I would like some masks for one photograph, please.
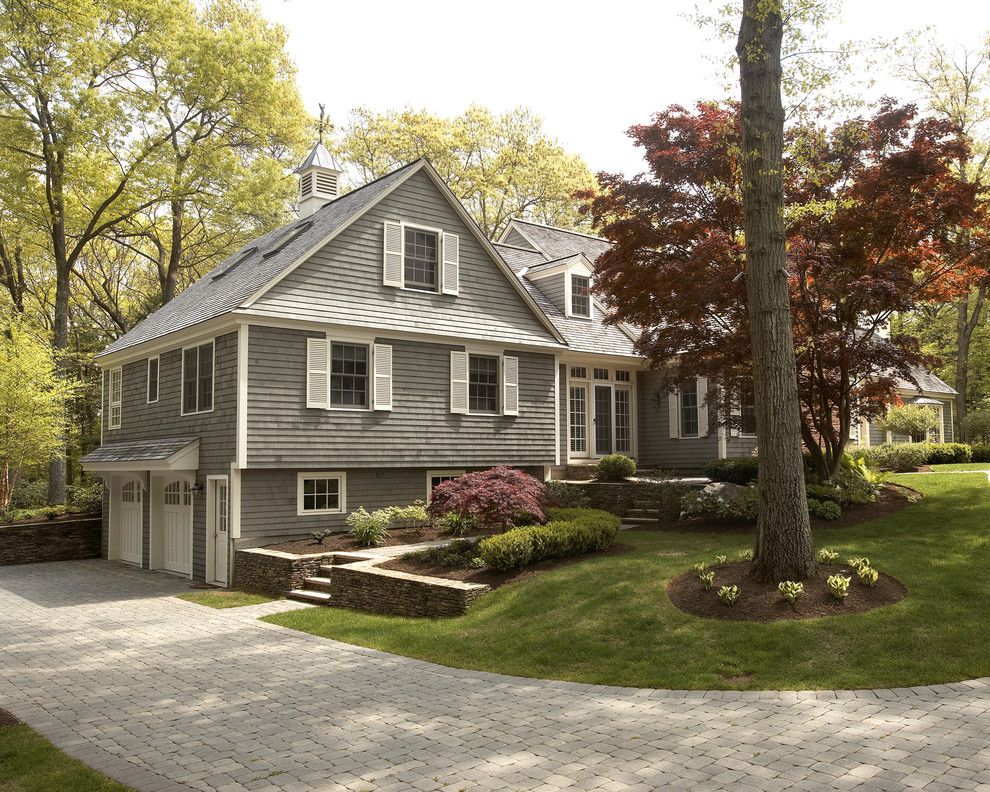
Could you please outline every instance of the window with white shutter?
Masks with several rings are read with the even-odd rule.
[[[373,350],[374,366],[374,410],[392,410],[392,345],[374,344]]]
[[[668,398],[669,438],[680,438],[680,389],[670,391]]]
[[[384,221],[384,230],[383,273],[383,285],[402,288],[403,284],[404,259],[403,250],[403,233],[401,224],[396,222]]]
[[[324,409],[328,407],[329,380],[328,363],[329,357],[328,342],[326,338],[307,338],[307,407]]]
[[[519,415],[519,363],[517,357],[504,356],[502,362],[503,386],[503,415]]]
[[[709,411],[706,403],[708,388],[708,382],[706,378],[699,378],[696,381],[697,395],[696,400],[698,417],[697,418],[697,424],[698,428],[697,433],[697,437],[706,437],[708,434],[708,415]]]
[[[464,414],[468,413],[468,353],[461,351],[450,351],[450,379],[451,401],[451,413]]]
[[[443,258],[442,269],[442,293],[455,295],[459,294],[459,238],[457,234],[443,233],[442,254]]]

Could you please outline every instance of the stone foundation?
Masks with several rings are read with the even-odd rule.
[[[416,575],[395,570],[385,570],[376,566],[382,559],[335,566],[331,578],[330,591],[333,605],[352,608],[379,614],[418,617],[447,617],[463,615],[475,599],[491,589],[486,585]]]
[[[33,563],[96,558],[100,557],[101,533],[102,522],[100,515],[87,514],[31,523],[17,523],[0,526],[0,566]]]
[[[302,588],[304,578],[318,576],[322,565],[330,564],[335,553],[331,552],[302,555],[296,555],[279,551],[256,548],[235,551],[234,562],[233,587],[245,591],[262,593],[274,596],[281,596],[294,589]]]

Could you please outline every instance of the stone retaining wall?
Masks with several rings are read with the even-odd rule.
[[[335,566],[331,578],[330,590],[332,605],[352,608],[379,614],[420,617],[446,617],[462,615],[476,598],[490,590],[490,586],[438,578],[421,576],[395,570],[382,569],[377,566],[383,559]]]
[[[240,590],[267,594],[273,596],[281,596],[291,590],[302,588],[305,577],[319,576],[321,566],[331,563],[334,552],[300,555],[259,548],[235,550],[234,565],[233,586]]]
[[[44,562],[99,558],[102,520],[99,514],[88,514],[41,522],[0,525],[0,566]]]

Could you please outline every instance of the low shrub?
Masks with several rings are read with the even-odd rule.
[[[969,445],[958,443],[926,443],[922,445],[926,453],[925,464],[940,464],[967,463],[972,461],[973,450]]]
[[[348,515],[346,522],[349,527],[349,532],[362,547],[380,546],[385,544],[388,538],[388,523],[381,510],[370,513],[362,507]]]
[[[732,586],[723,586],[718,590],[717,594],[722,601],[727,605],[734,605],[738,599],[740,592],[739,588],[734,585]]]
[[[971,446],[971,461],[974,462],[985,463],[990,462],[990,444],[975,444]]]
[[[487,566],[503,571],[518,568],[550,558],[559,558],[604,549],[611,545],[618,533],[620,522],[618,517],[602,511],[578,509],[554,509],[549,512],[550,522],[544,525],[515,528],[504,533],[484,539],[478,544],[478,555]]]
[[[827,581],[828,590],[832,597],[838,600],[842,601],[848,596],[849,586],[851,582],[851,577],[836,574],[829,577]]]
[[[311,537],[313,538],[316,543],[321,545],[327,538],[333,534],[333,531],[329,529],[322,529],[311,533]]]
[[[803,594],[804,590],[803,583],[792,581],[784,581],[779,583],[778,588],[783,598],[794,608],[797,598]]]
[[[423,550],[404,554],[402,558],[412,560],[418,560],[433,565],[443,567],[451,567],[470,566],[472,561],[477,557],[477,544],[469,540],[456,540],[446,545],[430,547]]]
[[[869,465],[877,469],[898,472],[909,472],[913,471],[926,462],[927,454],[922,444],[903,443],[899,444],[890,443],[873,446],[865,450],[865,457]]]
[[[388,528],[402,528],[423,526],[428,524],[430,520],[425,505],[422,501],[417,501],[408,506],[389,506],[372,513],[379,514],[385,520]]]
[[[612,454],[601,457],[597,465],[597,476],[599,480],[610,482],[618,482],[635,474],[636,470],[636,464],[634,460],[627,456],[622,454]]]
[[[704,466],[704,472],[707,477],[714,481],[726,482],[735,484],[746,485],[757,479],[758,461],[757,457],[743,457],[735,458],[713,459]]]
[[[444,482],[434,487],[427,511],[432,519],[454,512],[462,517],[475,517],[485,528],[498,528],[504,530],[515,525],[544,522],[546,518],[544,510],[545,490],[543,484],[533,477],[517,469],[501,466],[486,470],[468,473]]]
[[[811,516],[826,520],[834,520],[841,517],[841,508],[838,503],[827,500],[820,501],[814,498],[808,497],[808,509]]]
[[[699,516],[716,519],[742,520],[752,522],[757,520],[759,505],[759,491],[755,483],[733,493],[730,498],[719,494],[702,491],[688,491],[681,499],[681,517]]]
[[[45,520],[53,520],[65,516],[70,513],[69,509],[63,505],[56,505],[52,506],[44,506],[32,508],[20,508],[8,509],[0,514],[0,519],[3,523],[26,522],[33,522]]]
[[[435,523],[438,528],[444,532],[457,537],[464,536],[479,529],[479,522],[477,518],[471,515],[462,516],[452,512],[438,518]]]

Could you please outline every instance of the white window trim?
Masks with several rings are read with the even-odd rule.
[[[499,417],[503,415],[504,405],[504,352],[498,351],[466,348],[467,360],[467,415],[486,417]],[[496,408],[494,412],[488,411],[473,411],[470,407],[470,360],[472,356],[498,358],[498,381],[496,385]]]
[[[305,516],[335,514],[346,514],[346,473],[342,471],[331,472],[317,471],[315,472],[298,472],[297,477],[297,516]],[[303,502],[304,481],[308,479],[334,479],[338,480],[339,502],[339,509],[304,510]]]
[[[122,420],[122,367],[117,367],[109,370],[108,397],[108,418],[107,425],[109,429],[120,429]],[[118,396],[116,402],[112,396],[114,391],[113,384],[115,373],[118,381]],[[116,423],[114,420],[114,410],[115,406],[117,410],[117,414]]]
[[[573,312],[573,305],[572,301],[573,291],[573,277],[577,276],[587,278],[589,282],[589,290],[593,285],[593,277],[574,270],[570,270],[565,273],[565,296],[566,316],[569,318],[581,319],[590,321],[593,317],[594,311],[594,302],[593,297],[589,292],[588,299],[589,311],[586,315]]]
[[[374,364],[373,355],[374,339],[361,339],[327,335],[327,410],[339,412],[371,412],[374,408],[373,402],[374,380]],[[367,368],[368,366],[366,396],[367,404],[363,406],[332,405],[332,359],[333,347],[334,343],[355,346],[365,346],[367,350]]]
[[[442,276],[443,262],[443,229],[424,225],[399,221],[402,244],[402,285],[397,288],[401,290],[420,294],[439,295],[443,294],[443,280]],[[437,234],[437,288],[433,290],[419,289],[406,286],[405,281],[405,235],[407,227],[409,229],[431,232]]]
[[[426,502],[429,503],[431,499],[432,489],[431,482],[433,477],[442,476],[458,477],[466,474],[466,470],[462,469],[458,470],[428,470],[426,473]]]
[[[684,383],[678,387],[677,395],[678,413],[678,436],[682,439],[698,439],[702,437],[700,430],[701,427],[700,414],[702,407],[701,401],[698,397],[698,391],[697,380],[692,380],[697,404],[696,402],[695,408],[697,412],[697,419],[696,424],[698,428],[695,434],[685,434],[683,430],[684,424],[684,411],[683,396],[685,389]]]
[[[147,359],[146,384],[146,398],[148,404],[158,403],[160,397],[161,379],[161,373],[160,356],[152,356]],[[156,392],[154,400],[150,398],[150,370],[152,361],[156,362]]]
[[[215,337],[196,344],[182,347],[180,361],[181,372],[179,405],[181,415],[186,416],[212,413],[215,409],[216,397],[215,389],[216,383],[216,341]],[[211,407],[205,410],[185,411],[184,399],[185,355],[187,350],[200,348],[209,344],[212,348],[211,363]],[[197,373],[199,365],[198,354],[197,354]],[[199,406],[197,394],[197,407]]]

